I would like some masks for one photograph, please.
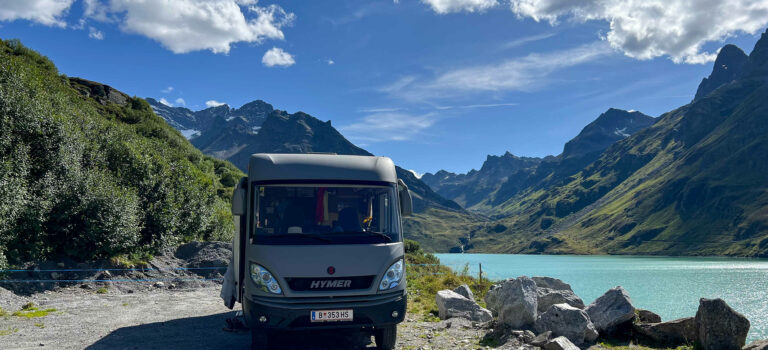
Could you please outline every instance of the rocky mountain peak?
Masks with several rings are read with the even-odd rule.
[[[768,75],[768,30],[766,30],[756,44],[749,56],[748,68],[746,69],[745,73],[754,76],[764,76]]]
[[[649,126],[655,122],[655,118],[649,116],[637,111],[628,111],[614,108],[610,108],[599,116],[596,120],[585,126],[579,134],[565,145],[561,156],[563,159],[583,157],[590,154],[602,152],[615,142],[630,136],[636,132]]]
[[[747,55],[741,49],[734,45],[729,44],[722,47],[715,61],[711,74],[700,83],[695,96],[694,100],[704,97],[722,85],[729,83],[741,76],[749,60]]]

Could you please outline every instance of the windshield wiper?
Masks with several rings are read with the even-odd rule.
[[[392,238],[388,235],[381,232],[372,231],[368,231],[362,230],[364,231],[345,231],[340,233],[343,234],[366,234],[370,236],[379,237],[383,238],[388,242],[392,242]]]
[[[312,234],[289,233],[288,233],[286,234],[281,234],[274,236],[277,237],[287,237],[292,238],[296,237],[305,238],[310,238],[321,241],[326,242],[331,242],[331,240],[327,238],[318,235]]]

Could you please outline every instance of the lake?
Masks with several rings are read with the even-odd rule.
[[[768,259],[744,259],[711,257],[675,257],[532,255],[494,254],[436,254],[442,263],[459,271],[468,263],[470,273],[477,276],[478,264],[482,263],[484,277],[497,280],[521,276],[548,276],[558,278],[570,284],[575,292],[587,305],[611,288],[621,285],[628,291],[635,307],[650,310],[660,315],[664,321],[695,315],[701,297],[723,299],[733,308],[747,317],[752,322],[747,342],[768,338]]]

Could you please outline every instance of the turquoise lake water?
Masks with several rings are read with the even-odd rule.
[[[660,315],[664,321],[695,315],[701,297],[723,299],[732,307],[746,316],[752,322],[747,342],[758,339],[768,339],[768,260],[762,259],[711,258],[701,257],[592,256],[487,254],[436,254],[442,263],[460,271],[468,263],[470,273],[476,276],[481,262],[485,277],[496,280],[522,276],[548,276],[558,278],[570,284],[575,293],[588,304],[611,288],[621,285],[628,291],[635,307],[652,310]]]

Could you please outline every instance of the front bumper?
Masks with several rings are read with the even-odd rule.
[[[407,299],[405,291],[392,292],[394,293],[343,297],[319,297],[297,298],[251,296],[243,298],[243,313],[247,323],[252,328],[292,330],[318,329],[358,328],[378,327],[402,322],[405,316]],[[328,310],[331,309],[353,309],[353,321],[316,323],[310,322],[310,310]],[[259,322],[260,317],[265,315],[267,322]],[[398,317],[392,317],[393,310],[398,312]]]

